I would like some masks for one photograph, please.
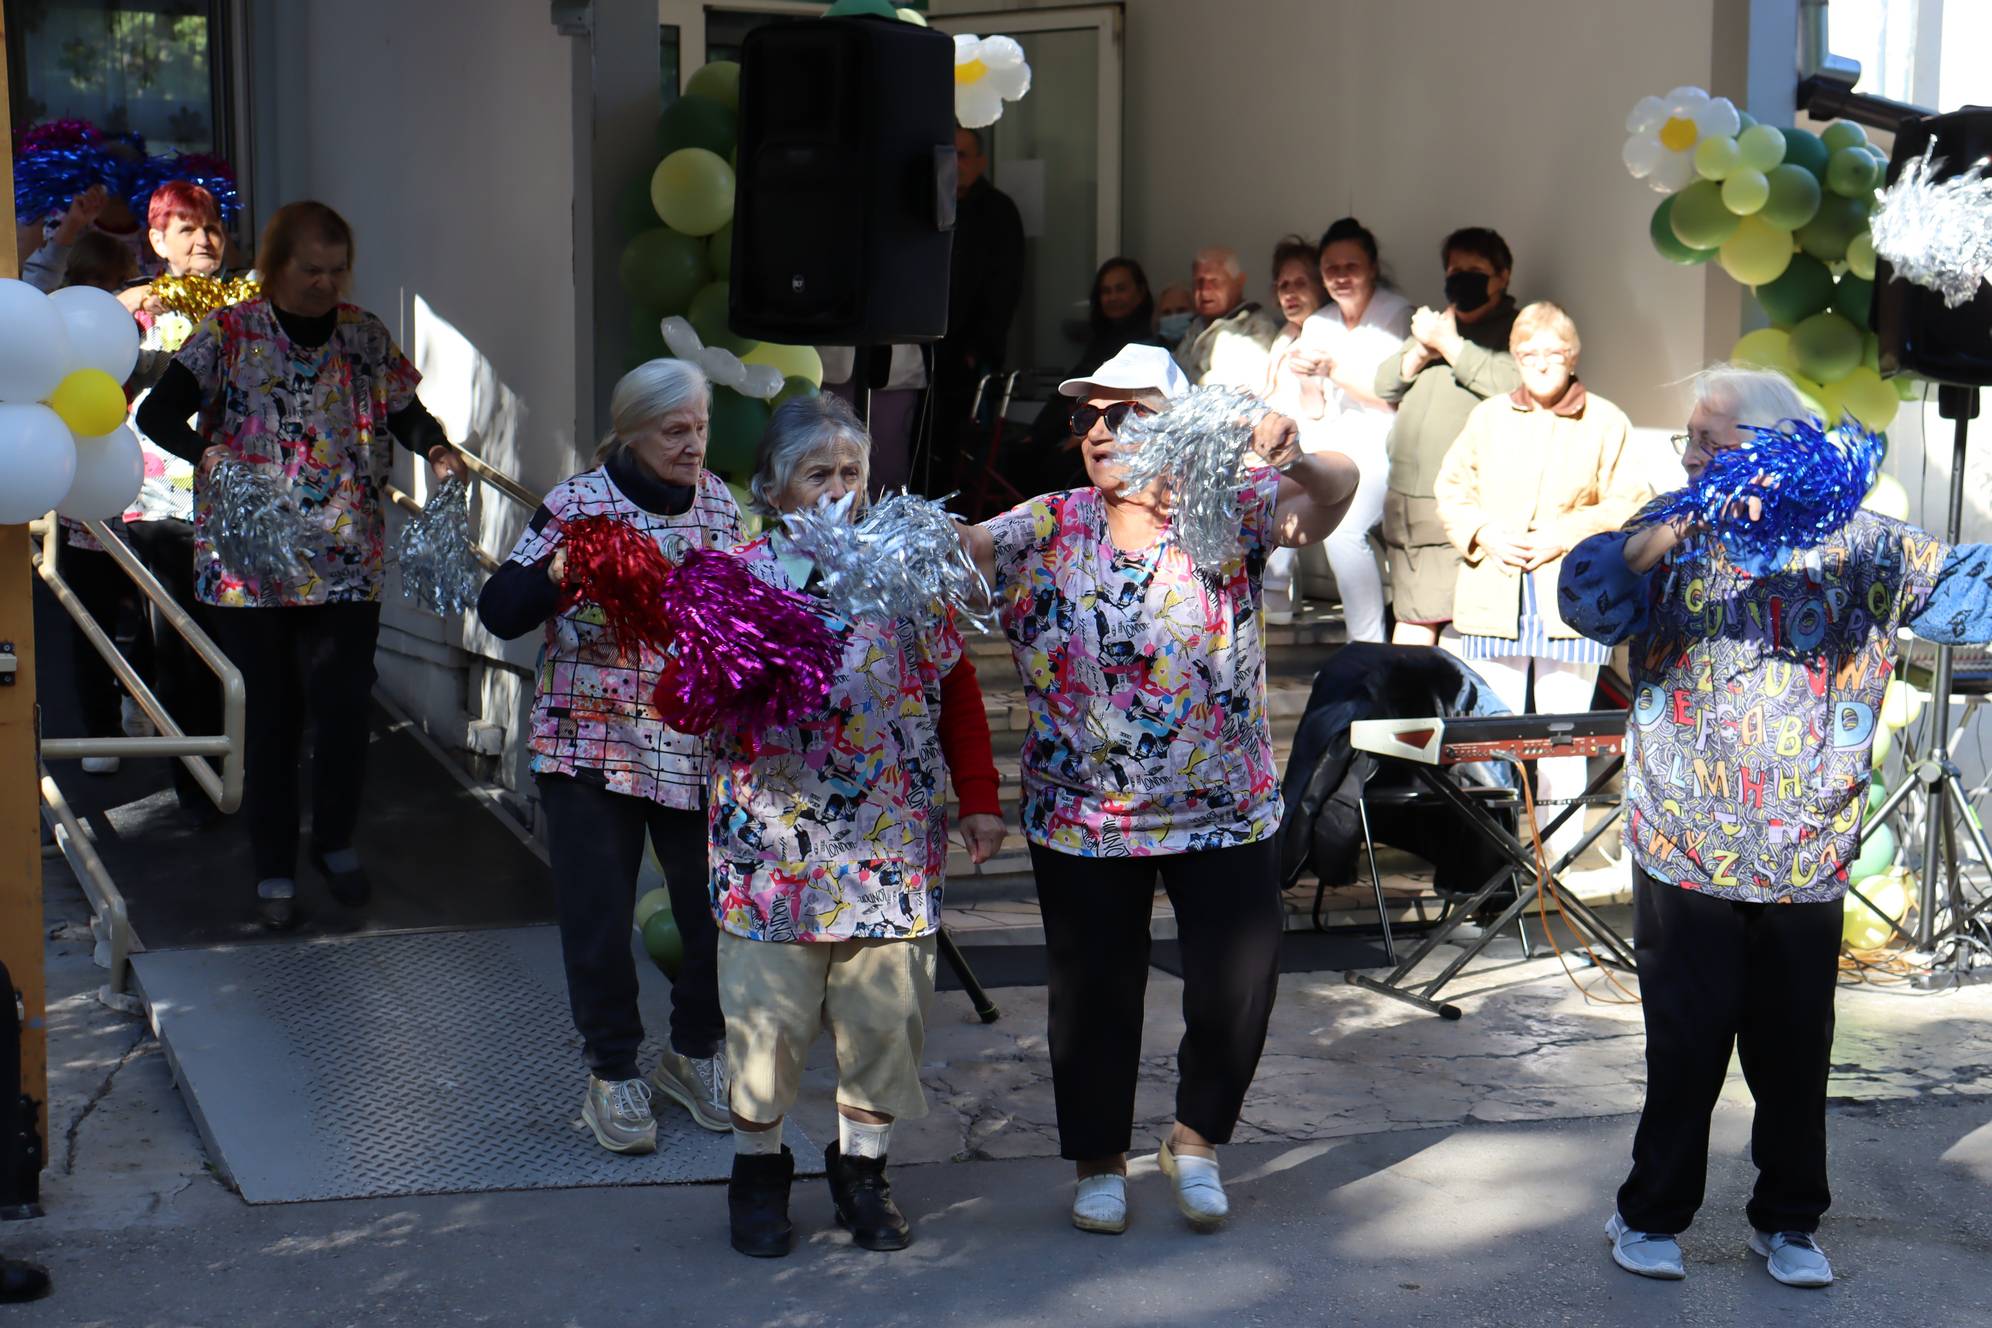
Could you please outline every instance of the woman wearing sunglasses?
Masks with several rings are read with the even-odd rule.
[[[1190,1223],[1208,1230],[1228,1214],[1214,1149],[1229,1140],[1260,1055],[1275,994],[1282,919],[1274,839],[1282,809],[1265,701],[1260,579],[1272,550],[1321,541],[1346,512],[1360,477],[1342,453],[1301,454],[1293,420],[1270,414],[1255,431],[1252,449],[1264,464],[1242,485],[1238,556],[1216,569],[1195,568],[1173,540],[1169,494],[1122,487],[1116,434],[1132,416],[1157,412],[1189,385],[1166,350],[1131,344],[1087,377],[1062,384],[1091,485],[1035,499],[968,531],[965,541],[996,592],[1031,716],[1023,748],[1024,815],[1048,947],[1051,1057],[1062,1155],[1078,1164],[1072,1222],[1082,1230],[1117,1233],[1127,1226],[1126,1155],[1131,1144],[1154,892],[1158,876],[1175,910],[1184,965],[1184,1020],[1174,1127],[1161,1141],[1160,1162]]]

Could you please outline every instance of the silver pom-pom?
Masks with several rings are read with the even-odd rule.
[[[1123,484],[1134,492],[1161,481],[1169,492],[1172,530],[1176,541],[1198,568],[1214,569],[1238,557],[1241,545],[1239,491],[1248,473],[1248,456],[1254,428],[1271,409],[1255,395],[1235,389],[1210,386],[1195,388],[1153,416],[1127,418],[1117,436],[1125,458]]]
[[[958,623],[986,631],[992,627],[992,591],[961,544],[955,520],[940,502],[902,492],[884,497],[853,524],[848,518],[850,499],[784,515],[783,520],[790,542],[816,565],[826,598],[839,613],[850,619],[930,621],[951,608]]]
[[[297,509],[284,480],[231,457],[218,463],[206,481],[209,509],[205,532],[223,564],[232,572],[267,589],[276,585],[298,585],[310,579],[311,571],[302,560],[304,554],[324,544],[326,532]]]
[[[482,574],[469,528],[467,484],[454,474],[442,481],[420,514],[412,516],[402,528],[396,548],[405,596],[439,616],[448,617],[476,605]]]
[[[1955,308],[1974,299],[1982,285],[1992,278],[1992,181],[1985,178],[1986,160],[1982,159],[1966,170],[1945,180],[1934,179],[1945,163],[1934,158],[1934,143],[1921,157],[1907,163],[1894,183],[1881,190],[1869,225],[1874,251],[1892,264],[1896,275],[1942,295],[1947,306]]]

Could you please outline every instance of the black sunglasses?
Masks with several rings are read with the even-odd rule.
[[[1075,406],[1068,417],[1073,436],[1083,437],[1089,434],[1097,422],[1104,418],[1110,432],[1117,433],[1130,414],[1136,413],[1144,417],[1157,413],[1151,408],[1138,402],[1121,401],[1102,408],[1085,403]]]

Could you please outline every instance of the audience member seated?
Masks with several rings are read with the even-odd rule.
[[[1315,375],[1295,373],[1293,365],[1304,323],[1328,301],[1320,276],[1316,244],[1291,234],[1276,245],[1272,263],[1273,293],[1286,322],[1271,349],[1266,383],[1262,393],[1270,406],[1298,422],[1304,450],[1318,450],[1323,446],[1321,426],[1328,413],[1323,380]],[[1290,622],[1296,603],[1297,559],[1308,558],[1308,571],[1328,576],[1328,567],[1320,545],[1310,545],[1303,549],[1281,548],[1270,554],[1264,576],[1264,612],[1267,623],[1278,625]]]
[[[1475,227],[1454,231],[1442,244],[1447,305],[1443,313],[1420,307],[1398,355],[1388,358],[1376,373],[1375,393],[1399,407],[1388,441],[1390,468],[1382,522],[1382,539],[1389,564],[1395,623],[1392,640],[1401,645],[1435,645],[1451,617],[1459,560],[1437,511],[1433,486],[1440,465],[1471,412],[1482,400],[1512,392],[1522,380],[1508,348],[1517,306],[1508,293],[1513,259],[1508,244],[1493,230]]]
[[[1181,343],[1196,318],[1194,297],[1190,287],[1181,283],[1173,283],[1162,288],[1156,297],[1155,330],[1164,345],[1172,349]]]
[[[1088,340],[1079,358],[1064,376],[1067,380],[1086,377],[1130,343],[1163,345],[1155,330],[1155,302],[1145,272],[1135,259],[1117,256],[1106,261],[1096,273],[1089,301]],[[1071,402],[1054,395],[1035,419],[1031,431],[1005,459],[1002,474],[1025,497],[1077,487],[1086,482],[1083,461],[1069,426]]]
[[[1199,252],[1193,265],[1195,318],[1174,354],[1192,385],[1230,387],[1257,393],[1264,387],[1270,349],[1280,327],[1280,320],[1255,302],[1245,301],[1246,278],[1234,250],[1215,246]]]

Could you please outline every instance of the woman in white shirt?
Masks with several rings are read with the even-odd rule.
[[[1320,277],[1318,246],[1297,235],[1288,235],[1275,246],[1272,262],[1273,294],[1285,324],[1271,348],[1263,397],[1274,410],[1295,420],[1300,427],[1303,450],[1309,447],[1308,433],[1329,417],[1327,383],[1323,377],[1296,372],[1294,359],[1303,355],[1310,364],[1314,356],[1299,349],[1303,326],[1329,299]],[[1297,563],[1304,554],[1313,553],[1322,575],[1329,570],[1317,544],[1306,548],[1279,548],[1269,556],[1263,579],[1263,613],[1268,624],[1279,625],[1290,622],[1299,597],[1294,591],[1301,570]],[[1312,573],[1317,569],[1312,563],[1305,571]]]
[[[1380,287],[1378,251],[1374,236],[1353,217],[1335,222],[1322,237],[1318,267],[1329,301],[1307,319],[1288,363],[1292,371],[1318,381],[1326,398],[1325,416],[1317,423],[1301,418],[1302,444],[1309,451],[1339,450],[1355,460],[1362,477],[1351,509],[1323,546],[1341,595],[1348,641],[1385,641],[1383,581],[1370,546],[1369,533],[1380,521],[1388,467],[1385,441],[1395,409],[1374,394],[1375,374],[1382,361],[1398,353],[1411,325],[1412,305],[1401,294]]]

